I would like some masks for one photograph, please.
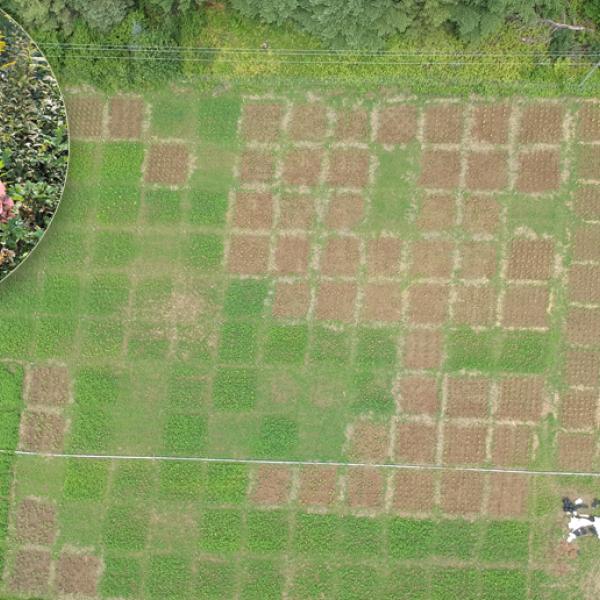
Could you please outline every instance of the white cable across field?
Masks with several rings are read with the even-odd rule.
[[[600,478],[600,472],[557,471],[545,470],[533,470],[514,468],[460,466],[432,464],[370,463],[335,461],[242,458],[187,456],[133,455],[121,455],[41,452],[18,450],[13,451],[0,449],[0,454],[53,459],[76,459],[130,461],[155,461],[240,464],[257,465],[308,466],[357,467],[379,468],[403,470],[423,470],[515,474],[533,476],[568,476]]]

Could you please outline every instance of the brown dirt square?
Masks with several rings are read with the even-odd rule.
[[[270,142],[276,141],[279,135],[284,109],[281,104],[271,103],[248,103],[243,106],[242,129],[242,134],[245,139],[249,141]]]
[[[144,101],[140,98],[126,97],[111,97],[109,105],[109,120],[108,124],[109,134],[111,138],[120,139],[140,139],[142,131],[142,125],[144,114]]]
[[[357,293],[357,288],[356,284],[348,282],[327,282],[325,281],[320,283],[317,291],[315,315],[318,320],[330,320],[350,322],[354,321],[354,312]]]
[[[600,225],[593,224],[588,224],[580,227],[575,230],[573,236],[573,259],[579,261],[600,261]]]
[[[336,501],[337,475],[337,468],[332,466],[316,466],[305,466],[300,470],[299,483],[299,500],[302,505],[313,506],[331,506]]]
[[[377,142],[384,144],[405,144],[415,139],[417,128],[417,110],[415,106],[407,105],[394,105],[380,109],[377,136]]]
[[[453,267],[453,259],[454,243],[449,241],[433,240],[417,240],[412,243],[411,251],[412,255],[411,268],[411,275],[423,278],[450,278]]]
[[[291,488],[291,471],[288,466],[280,465],[260,465],[256,473],[255,481],[252,488],[251,497],[253,502],[260,505],[273,506],[279,506],[288,502]]]
[[[30,406],[38,406],[61,407],[65,405],[69,402],[70,391],[70,376],[67,367],[50,365],[52,366],[34,366],[28,369],[27,373],[26,398],[26,403]]]
[[[326,224],[330,229],[339,230],[347,230],[355,228],[363,219],[364,215],[364,200],[361,194],[347,193],[338,193],[331,198],[328,209],[326,220]]]
[[[294,236],[282,236],[277,239],[275,254],[275,262],[276,268],[280,273],[289,274],[301,274],[307,272],[310,247],[309,241],[306,237]]]
[[[312,196],[304,194],[293,194],[282,196],[279,202],[280,215],[278,224],[280,229],[289,229],[310,230],[313,226],[316,214],[315,201]]]
[[[505,518],[526,516],[528,507],[529,485],[529,477],[518,474],[506,473],[494,473],[490,475],[490,491],[487,510],[489,515],[493,518]]]
[[[515,280],[546,280],[551,277],[554,260],[554,242],[546,239],[540,240],[514,239],[511,243],[508,253],[508,259],[507,278]]]
[[[304,282],[294,282],[290,283],[281,281],[276,284],[273,306],[273,315],[277,317],[298,319],[305,317],[307,313],[310,299],[310,289],[308,284]]]
[[[441,331],[437,330],[433,331],[429,330],[411,330],[406,334],[404,366],[409,369],[436,369],[440,367],[442,359],[443,349],[443,336]]]
[[[588,429],[595,428],[596,424],[596,416],[598,401],[598,394],[596,391],[580,390],[570,390],[563,395],[561,402],[560,419],[561,426],[568,429]]]
[[[508,181],[508,153],[502,150],[487,150],[489,151],[472,152],[468,154],[467,159],[466,184],[467,188],[474,190],[501,190],[507,187]]]
[[[348,469],[347,478],[347,500],[349,505],[353,508],[378,508],[382,506],[385,480],[382,470],[377,468],[363,467],[352,467]]]
[[[400,413],[417,414],[422,414],[434,416],[438,413],[440,406],[436,378],[428,376],[405,376],[398,381],[395,387],[396,402]]]
[[[270,229],[273,222],[273,199],[271,194],[267,192],[249,192],[237,191],[235,198],[233,224],[237,227],[244,229]]]
[[[579,307],[570,307],[567,316],[566,336],[569,343],[583,345],[597,345],[600,338],[600,309],[590,309]]]
[[[288,152],[284,160],[282,177],[284,182],[291,185],[306,186],[314,186],[318,184],[322,168],[323,158],[323,151],[319,149],[307,148],[294,148]]]
[[[435,453],[437,437],[437,427],[433,425],[421,423],[398,423],[396,426],[394,450],[394,458],[397,462],[412,464],[431,464],[435,462]]]
[[[334,148],[331,152],[330,156],[329,169],[327,180],[330,185],[342,187],[363,187],[367,185],[369,174],[369,154],[368,150],[353,148]]]
[[[600,266],[596,265],[576,265],[571,266],[569,271],[568,288],[569,298],[572,302],[591,303],[600,303]]]
[[[296,141],[320,141],[325,137],[327,128],[327,115],[325,106],[317,103],[294,105],[289,124],[288,132],[291,138]]]
[[[385,462],[388,457],[389,435],[389,427],[387,423],[377,423],[372,421],[360,420],[354,423],[349,454],[352,460],[356,460],[362,462],[373,462],[378,463]]]
[[[480,377],[449,377],[447,381],[447,397],[446,416],[453,417],[484,418],[488,415],[488,409],[490,393],[490,380]]]
[[[103,115],[104,103],[102,99],[98,97],[77,97],[67,97],[66,102],[68,114],[69,128],[69,134],[74,138],[97,138],[102,136],[103,130]]]
[[[531,452],[533,445],[532,433],[530,427],[523,425],[498,425],[493,429],[492,447],[491,451],[492,461],[494,465],[506,467],[525,467],[529,462]]]
[[[49,546],[53,544],[56,533],[56,508],[50,503],[30,498],[21,501],[18,507],[16,518],[16,536],[21,543],[26,544],[45,545]]]
[[[398,275],[400,268],[400,262],[402,247],[402,240],[392,237],[380,237],[375,239],[370,240],[368,244],[367,261],[368,272],[370,276],[393,276]]]
[[[560,143],[563,137],[563,129],[564,109],[562,105],[551,103],[538,103],[529,105],[523,108],[519,130],[518,139],[520,143]]]
[[[268,182],[272,180],[274,175],[275,163],[273,154],[269,151],[265,150],[247,149],[242,155],[240,165],[240,179],[244,182]]]
[[[392,504],[393,508],[399,512],[428,512],[433,508],[434,500],[434,473],[423,471],[402,470],[395,472],[393,480],[394,490]]]
[[[63,594],[70,594],[88,596],[95,596],[97,592],[99,575],[101,570],[101,563],[100,559],[94,556],[69,553],[68,551],[63,551],[58,562],[56,576],[56,586],[59,592]]]
[[[557,150],[536,150],[534,151],[521,152],[518,159],[518,174],[516,182],[516,190],[523,193],[542,193],[557,190],[560,185],[560,152]]]
[[[492,242],[475,241],[463,243],[461,247],[461,263],[459,271],[459,276],[463,279],[489,279],[493,277],[496,272],[498,264],[498,251],[496,245]]]
[[[355,275],[358,269],[360,257],[359,250],[359,240],[352,237],[338,237],[331,238],[326,242],[321,260],[321,269],[323,274],[329,276],[344,275],[348,276]]]
[[[189,153],[186,145],[179,143],[158,143],[150,145],[145,176],[145,181],[149,183],[154,183],[170,185],[182,185],[186,183],[188,177],[189,165]]]
[[[475,425],[465,426],[450,424],[446,424],[444,431],[444,446],[443,459],[445,464],[455,465],[468,464],[480,464],[485,461],[487,428],[482,425]]]
[[[463,205],[463,212],[462,225],[465,230],[472,234],[496,234],[500,223],[500,216],[501,208],[499,203],[494,198],[483,196],[472,196],[465,198]]]
[[[364,288],[364,295],[361,318],[364,321],[392,322],[399,321],[401,317],[402,301],[402,292],[399,285],[394,283],[367,283]]]
[[[592,468],[595,449],[595,437],[591,434],[586,434],[559,432],[557,437],[558,449],[558,464],[560,468],[575,471],[590,471]]]
[[[473,123],[471,135],[475,141],[493,144],[506,144],[508,140],[509,122],[511,110],[511,106],[505,102],[498,104],[484,104],[476,106],[473,111]]]
[[[482,473],[474,472],[444,472],[441,477],[441,495],[440,506],[443,512],[450,514],[456,514],[460,515],[480,513],[483,499],[484,483],[484,477]]]
[[[496,295],[495,289],[490,286],[467,286],[457,288],[457,297],[454,306],[454,322],[461,324],[465,324],[473,326],[487,326],[492,325],[495,321]]]
[[[583,179],[594,180],[600,179],[600,145],[587,145],[578,147],[578,169],[577,169],[579,177]]]
[[[578,127],[578,133],[580,140],[587,142],[600,141],[600,105],[588,103],[581,108],[578,115],[579,120]]]
[[[581,385],[584,386],[598,386],[600,379],[600,351],[577,349],[567,349],[565,356],[565,369],[566,381],[568,385],[573,386]]]
[[[21,420],[20,443],[21,449],[40,452],[58,452],[62,450],[64,445],[64,436],[66,428],[66,424],[63,417],[55,414],[41,412],[25,411]]]
[[[232,235],[228,257],[228,271],[240,274],[259,274],[267,272],[270,239],[266,236],[238,235]]]
[[[337,117],[337,121],[335,129],[335,136],[337,140],[347,142],[362,142],[368,140],[369,130],[369,114],[366,109],[358,108],[360,109],[350,110],[338,113]]]
[[[577,215],[583,219],[588,220],[600,220],[600,185],[582,185],[575,191],[573,204],[574,210]]]
[[[549,320],[548,310],[549,302],[549,292],[546,287],[534,286],[508,285],[506,290],[503,307],[502,322],[505,326],[525,328],[532,327],[547,327]]]
[[[420,185],[427,188],[442,189],[452,189],[458,187],[460,171],[460,152],[453,150],[427,149],[423,151],[421,158],[421,174],[419,180]]]
[[[456,216],[456,203],[454,198],[448,194],[434,194],[426,195],[422,200],[419,215],[417,219],[417,225],[421,231],[441,231],[454,227]]]
[[[13,591],[26,594],[38,594],[43,595],[47,594],[50,574],[51,562],[51,555],[48,550],[30,549],[24,549],[17,552],[11,574],[10,579],[10,587]]]
[[[520,421],[538,421],[541,415],[544,402],[544,382],[542,378],[537,376],[520,376],[506,378],[501,381],[499,398],[495,417],[499,419],[504,419]]]
[[[409,319],[411,324],[442,324],[447,318],[449,294],[449,287],[444,285],[432,284],[417,284],[410,287],[409,292]]]
[[[458,143],[461,141],[463,126],[463,108],[462,104],[447,103],[443,104],[430,105],[425,108],[425,117],[424,140],[428,143]]]

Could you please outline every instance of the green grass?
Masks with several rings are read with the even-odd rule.
[[[248,485],[248,469],[246,465],[226,464],[209,464],[207,474],[207,487],[205,495],[205,500],[210,503],[227,504],[240,504],[245,498]]]
[[[213,560],[202,560],[197,566],[197,573],[193,591],[194,597],[200,600],[219,600],[233,596],[235,585],[235,565],[226,562],[220,563]]]
[[[165,462],[160,464],[159,471],[159,492],[161,497],[172,500],[178,499],[185,500],[191,500],[198,497],[200,493],[205,480],[204,470],[201,465],[197,463],[181,462]]]
[[[156,555],[151,558],[148,578],[146,586],[147,597],[152,600],[174,600],[187,597],[190,585],[191,573],[191,567],[189,559],[186,557],[174,555]]]
[[[187,244],[187,253],[185,259],[188,264],[199,269],[209,270],[219,265],[222,259],[223,253],[223,242],[220,236],[212,234],[194,234],[189,237]]]
[[[247,514],[247,546],[249,551],[258,554],[266,554],[279,553],[286,550],[289,532],[289,518],[285,511],[270,511],[253,511]]]
[[[266,280],[256,280],[252,279],[244,280],[239,280],[233,279],[230,282],[225,295],[223,307],[223,311],[226,316],[230,318],[241,317],[257,318],[262,314],[263,306],[267,293],[268,286]]]
[[[367,367],[378,366],[389,366],[394,364],[396,360],[396,342],[394,332],[382,329],[372,329],[365,328],[359,330],[358,339],[357,356],[356,360],[358,365]]]
[[[303,362],[308,341],[308,333],[306,325],[274,325],[269,329],[265,343],[264,360],[269,364],[298,364]]]
[[[169,224],[174,225],[180,222],[182,218],[182,205],[181,192],[162,188],[157,189],[151,189],[146,191],[144,200],[145,212],[145,219],[149,224],[158,225]]]
[[[190,224],[201,226],[209,226],[220,227],[225,225],[226,215],[228,204],[228,199],[226,190],[222,192],[218,192],[202,190],[192,190],[190,193],[190,202],[191,206],[190,219]]]
[[[296,421],[283,416],[277,416],[270,416],[264,417],[260,425],[259,436],[256,442],[255,450],[257,456],[268,458],[285,458],[294,455],[298,444],[298,425]]]
[[[312,342],[309,353],[312,362],[321,364],[338,365],[346,364],[350,361],[351,345],[350,334],[346,331],[338,331],[321,326],[314,329]]]
[[[100,180],[102,186],[137,184],[141,178],[141,169],[144,153],[144,148],[141,143],[131,142],[110,142],[104,144],[103,149],[100,171]]]
[[[116,597],[131,598],[139,595],[142,578],[142,571],[139,559],[133,557],[120,555],[116,553],[110,553],[105,556],[105,568],[100,588],[102,595],[106,597]]]
[[[205,449],[206,441],[206,419],[203,415],[183,414],[173,414],[168,417],[164,432],[164,443],[165,451],[172,454],[183,454],[192,455],[200,453]]]
[[[69,459],[67,463],[64,491],[65,498],[72,500],[102,500],[106,492],[108,480],[109,463],[106,461],[100,461]]]
[[[127,303],[131,282],[128,276],[122,273],[103,273],[91,276],[84,289],[83,296],[83,304],[85,313],[91,316],[104,316],[113,315],[122,311]]]
[[[241,363],[250,364],[254,362],[257,348],[257,342],[256,338],[257,328],[255,324],[243,322],[225,322],[221,328],[221,335],[219,349],[219,360],[225,363]]]
[[[150,519],[148,509],[142,506],[131,506],[117,505],[109,508],[104,520],[103,531],[103,538],[104,544],[107,548],[112,550],[135,551],[143,550],[146,544]]]
[[[242,532],[242,515],[238,510],[230,509],[210,509],[205,512],[201,520],[199,546],[202,551],[217,555],[221,554],[234,552],[239,550],[241,546]]]
[[[255,404],[257,393],[257,372],[253,369],[228,368],[224,367],[218,370],[213,384],[213,403],[216,409],[236,410],[246,410],[252,408]]]
[[[496,522],[491,522],[486,529],[481,552],[482,559],[492,562],[497,561],[512,561],[523,563],[527,558],[529,551],[528,545],[529,531],[529,524],[516,521],[498,521]]]
[[[224,145],[233,143],[236,139],[237,120],[240,112],[241,101],[236,97],[224,97],[212,98],[204,96],[200,101],[198,105],[198,136],[200,140],[210,142],[217,142]]]

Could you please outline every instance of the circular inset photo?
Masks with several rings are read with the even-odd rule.
[[[28,257],[47,229],[58,207],[63,191],[68,166],[68,137],[65,104],[57,82],[47,61],[37,46],[23,28],[0,9],[0,282]]]

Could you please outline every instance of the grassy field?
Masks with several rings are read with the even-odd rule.
[[[599,584],[592,539],[575,559],[562,548],[561,495],[600,495],[593,479],[454,470],[465,466],[589,472],[598,468],[598,392],[600,384],[600,104],[586,100],[498,100],[407,97],[392,89],[357,95],[353,89],[267,90],[260,94],[220,86],[202,93],[189,88],[107,97],[88,90],[67,95],[72,143],[68,184],[59,214],[36,254],[0,287],[0,349],[1,447],[35,452],[295,461],[284,464],[5,456],[0,474],[0,532],[5,594],[49,598],[70,594],[108,598],[490,598],[594,598]],[[392,468],[399,464],[446,466],[446,470]]]

